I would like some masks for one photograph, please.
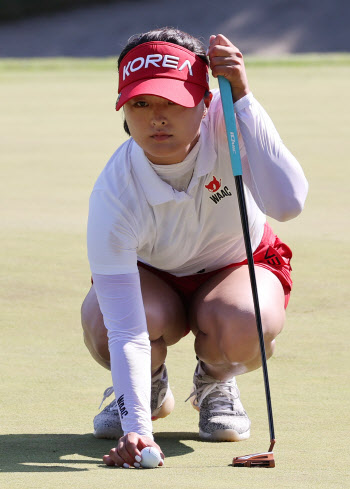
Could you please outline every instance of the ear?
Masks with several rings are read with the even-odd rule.
[[[204,102],[207,109],[209,108],[213,95],[212,92],[207,92],[204,97]]]

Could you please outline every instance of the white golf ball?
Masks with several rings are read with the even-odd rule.
[[[156,468],[161,460],[161,456],[160,453],[156,448],[152,447],[145,447],[141,452],[141,466],[144,468]]]

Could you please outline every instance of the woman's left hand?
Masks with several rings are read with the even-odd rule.
[[[216,37],[215,35],[210,36],[208,54],[210,61],[210,67],[215,78],[220,75],[223,76],[229,80],[231,85],[233,96],[233,101],[235,102],[250,92],[242,54],[237,47],[230,42],[226,37],[219,33]]]

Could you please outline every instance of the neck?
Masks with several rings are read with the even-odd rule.
[[[191,151],[198,141],[200,134],[198,134],[191,143],[190,145],[177,153],[169,156],[162,157],[158,157],[146,152],[144,152],[149,161],[155,164],[160,165],[168,165],[180,163],[184,160]]]

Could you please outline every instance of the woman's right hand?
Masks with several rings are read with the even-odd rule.
[[[154,447],[160,452],[162,459],[159,464],[161,467],[164,463],[164,455],[160,448],[151,438],[137,434],[138,433],[131,432],[119,439],[117,447],[111,449],[108,455],[103,455],[103,462],[109,466],[115,466],[127,468],[132,467],[130,466],[140,467],[140,463],[134,458],[137,456],[141,458],[141,450],[147,446]]]
[[[210,36],[208,54],[210,61],[210,66],[214,77],[223,76],[227,78],[230,82],[232,90],[233,100],[235,102],[250,92],[249,86],[242,53],[240,51],[231,41],[221,34]]]

